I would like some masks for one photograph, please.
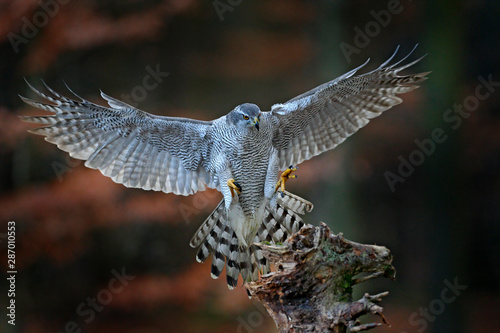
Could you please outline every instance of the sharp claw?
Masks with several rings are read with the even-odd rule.
[[[241,185],[233,179],[229,179],[227,182],[227,186],[228,185],[231,192],[232,197],[236,196],[235,195],[234,192],[240,194],[242,189]]]
[[[294,178],[297,178],[297,175],[293,175],[291,174],[299,168],[292,166],[294,165],[290,165],[288,169],[284,171],[280,177],[280,178],[276,185],[275,192],[277,192],[280,188],[281,193],[284,198],[285,184],[288,179]]]

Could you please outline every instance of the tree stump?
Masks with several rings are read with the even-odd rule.
[[[282,245],[273,245],[259,244],[265,256],[274,264],[276,271],[262,276],[258,281],[245,284],[250,296],[263,304],[275,322],[280,333],[289,332],[346,332],[348,327],[351,333],[379,327],[382,323],[361,324],[358,320],[360,316],[369,313],[379,316],[383,323],[387,323],[382,313],[384,309],[377,304],[388,292],[373,295],[365,294],[360,300],[352,301],[353,285],[382,276],[395,279],[395,270],[392,264],[392,256],[389,250],[382,246],[360,244],[345,239],[340,232],[337,236],[322,222],[319,227],[307,225],[293,235]]]

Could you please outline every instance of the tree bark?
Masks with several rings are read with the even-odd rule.
[[[392,265],[392,256],[389,250],[382,246],[359,244],[345,239],[340,232],[337,236],[322,222],[319,227],[307,225],[281,245],[272,245],[260,244],[265,256],[274,264],[276,271],[262,276],[260,280],[245,284],[250,296],[263,304],[275,322],[280,333],[289,332],[346,332],[348,327],[352,333],[379,327],[382,323],[361,324],[357,319],[362,315],[370,313],[381,317],[382,322],[387,323],[382,313],[384,309],[375,303],[380,301],[388,292],[373,295],[365,294],[360,300],[352,301],[352,286],[370,279],[382,276],[394,279],[396,271]]]

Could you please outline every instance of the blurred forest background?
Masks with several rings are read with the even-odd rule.
[[[0,7],[0,199],[1,332],[92,332],[149,333],[172,332],[277,332],[262,307],[249,300],[243,287],[228,291],[224,279],[211,280],[209,264],[196,264],[195,251],[188,246],[189,239],[220,199],[218,192],[204,192],[190,197],[128,189],[73,160],[40,137],[26,133],[31,127],[16,116],[41,113],[21,102],[17,94],[34,97],[22,78],[42,89],[41,79],[60,92],[67,92],[63,82],[84,98],[103,105],[98,89],[154,114],[215,119],[243,102],[253,102],[265,110],[340,75],[372,58],[366,70],[374,69],[401,45],[400,57],[420,43],[411,59],[429,53],[412,71],[432,71],[430,78],[417,90],[404,96],[404,103],[383,114],[335,150],[302,164],[297,179],[287,183],[288,189],[312,201],[316,208],[306,219],[314,224],[324,221],[353,241],[385,245],[394,253],[397,281],[372,281],[356,289],[355,293],[391,291],[383,303],[390,326],[379,328],[376,332],[494,332],[500,327],[500,105],[499,83],[484,87],[484,81],[500,82],[500,2],[493,0],[432,1],[390,0],[337,1],[261,0],[91,0],[87,1],[49,0],[1,0]],[[6,324],[6,243],[7,221],[16,221],[17,308],[16,327]],[[425,156],[412,171],[391,187],[387,180],[387,171],[397,175],[401,160]],[[447,138],[424,156],[414,140],[425,141],[440,127]],[[455,113],[449,110],[464,103],[470,112]],[[448,285],[457,283],[468,288],[452,291]],[[126,274],[128,279],[116,284],[117,274]]]

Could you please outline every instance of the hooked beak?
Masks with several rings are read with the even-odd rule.
[[[256,129],[259,130],[259,121],[258,117],[255,117],[253,121],[253,123]]]

